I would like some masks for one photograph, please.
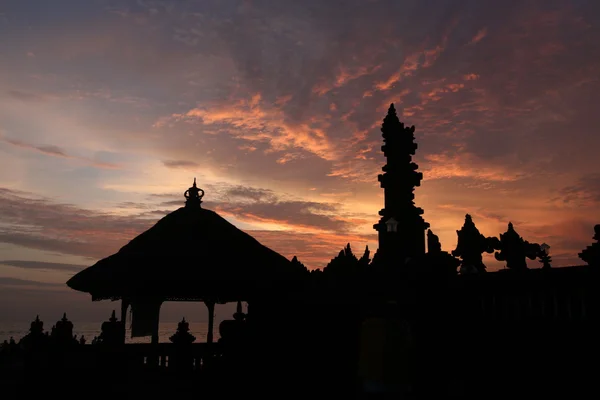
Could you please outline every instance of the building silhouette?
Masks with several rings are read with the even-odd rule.
[[[381,129],[384,143],[381,148],[388,162],[381,169],[385,172],[377,177],[384,192],[384,208],[379,211],[380,221],[373,226],[378,233],[378,241],[379,245],[376,257],[399,263],[425,254],[425,232],[430,225],[422,218],[423,209],[415,206],[414,197],[414,189],[420,185],[423,175],[418,169],[418,165],[411,160],[418,147],[414,136],[415,126],[408,127],[399,121],[394,105],[391,104]]]

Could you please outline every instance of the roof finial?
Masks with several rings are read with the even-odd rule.
[[[204,195],[204,190],[197,187],[196,178],[194,178],[193,185],[189,189],[184,192],[184,196],[186,199],[186,207],[199,207],[202,202],[202,198]]]

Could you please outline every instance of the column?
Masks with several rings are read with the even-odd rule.
[[[209,317],[208,326],[207,339],[207,343],[212,344],[213,342],[214,319],[214,313],[215,303],[212,301],[205,301],[205,305],[207,306],[208,312],[208,319]]]
[[[123,298],[121,301],[121,315],[120,319],[122,324],[122,335],[123,343],[125,343],[126,337],[126,330],[127,314],[127,310],[129,305],[129,301],[128,300]]]

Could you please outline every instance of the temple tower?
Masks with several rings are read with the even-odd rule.
[[[381,219],[373,228],[379,232],[379,244],[378,255],[387,263],[395,265],[403,264],[410,258],[425,254],[425,232],[429,227],[429,223],[425,222],[422,216],[424,210],[414,205],[414,188],[420,185],[423,175],[417,171],[418,165],[411,160],[418,146],[415,142],[414,132],[415,126],[407,127],[397,118],[395,107],[391,104],[381,128],[384,144],[381,148],[387,160],[382,169],[384,173],[377,176],[381,186],[384,190],[384,207],[379,213]]]

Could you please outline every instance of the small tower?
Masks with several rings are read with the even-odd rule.
[[[397,118],[395,107],[391,104],[381,127],[384,144],[381,148],[387,160],[386,165],[381,169],[385,172],[377,177],[384,192],[384,207],[379,213],[381,219],[373,228],[378,231],[379,240],[378,259],[382,259],[385,264],[403,265],[407,260],[425,254],[425,231],[429,228],[429,224],[422,217],[424,210],[414,205],[414,189],[419,185],[424,176],[418,171],[418,165],[412,161],[412,157],[415,153],[418,146],[415,142],[414,132],[415,126],[407,127]]]
[[[98,338],[98,342],[107,345],[116,345],[124,343],[124,336],[123,334],[124,324],[122,321],[118,321],[115,314],[115,310],[113,310],[110,317],[108,321],[103,322],[101,326],[101,332]]]
[[[175,344],[189,344],[193,343],[197,338],[190,333],[189,323],[183,318],[181,322],[178,323],[178,327],[176,333],[169,338],[170,341]]]
[[[184,196],[186,200],[185,206],[191,208],[200,208],[204,194],[204,190],[197,187],[196,178],[194,178],[193,185],[189,189],[184,192]]]
[[[59,343],[65,344],[73,342],[73,323],[69,320],[64,312],[62,319],[58,321],[55,325],[55,329],[53,331],[53,338]]]
[[[43,322],[39,319],[39,315],[36,315],[36,319],[32,322],[31,321],[29,332],[30,334],[35,336],[42,335],[43,333]]]

